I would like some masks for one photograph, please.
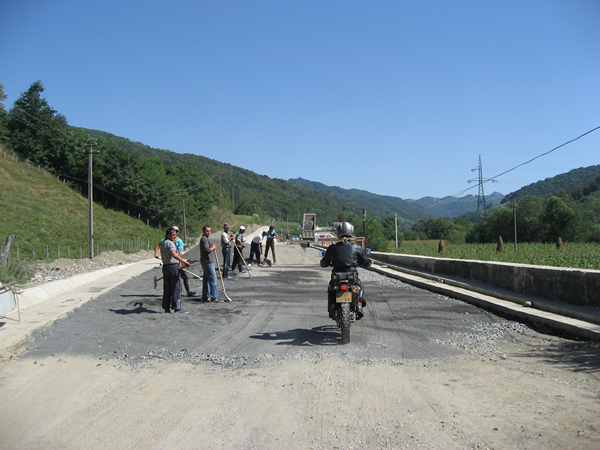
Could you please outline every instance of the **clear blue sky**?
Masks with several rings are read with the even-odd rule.
[[[6,109],[36,80],[42,80],[49,105],[66,117],[70,125],[102,130],[155,147],[182,153],[194,153],[280,179],[301,177],[331,185],[405,198],[454,195],[472,186],[465,194],[477,194],[477,184],[469,184],[481,154],[484,178],[492,177],[586,132],[600,125],[600,0],[437,1],[352,1],[303,0],[255,1],[3,0],[0,4],[0,80],[7,94]],[[579,167],[600,164],[600,130],[499,178],[497,184],[485,184],[485,191],[508,193],[530,183]]]

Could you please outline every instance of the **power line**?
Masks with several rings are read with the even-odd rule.
[[[496,181],[496,179],[525,165],[530,163],[563,147],[578,140],[579,139],[591,133],[600,129],[600,125],[575,138],[568,141],[548,151],[538,155],[537,156],[514,167],[499,174],[489,178],[482,181],[484,183],[491,181]],[[475,186],[472,186],[450,196],[457,197],[461,195],[470,190],[475,188]],[[426,207],[433,205],[442,201],[444,199],[439,199],[429,204],[423,206]]]
[[[579,136],[564,143],[554,148],[535,157],[516,166],[493,177],[492,177],[485,181],[491,181],[524,165],[528,164],[537,159],[541,157],[551,153],[558,149],[578,140],[579,139],[599,129],[600,129],[600,125],[584,133]]]

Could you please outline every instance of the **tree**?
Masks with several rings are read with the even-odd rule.
[[[450,230],[450,224],[446,218],[441,218],[423,217],[417,222],[412,226],[412,230],[416,232],[422,232],[426,234],[427,239],[446,239]]]
[[[580,222],[579,212],[574,201],[563,192],[555,196],[551,196],[546,202],[546,206],[542,216],[545,232],[544,238],[546,242],[556,242],[559,237],[564,240],[573,241],[577,239],[579,232],[579,220]]]
[[[0,142],[6,142],[9,136],[7,124],[7,114],[3,104],[7,97],[4,92],[4,88],[2,84],[0,84]]]
[[[517,239],[521,242],[541,242],[543,238],[542,215],[545,208],[545,200],[539,197],[533,196],[526,196],[519,201],[516,209],[517,221]]]
[[[514,234],[514,217],[511,205],[506,204],[495,209],[493,214],[487,217],[487,228],[484,242],[497,242],[498,236],[502,236],[505,240],[510,241]]]
[[[8,115],[8,128],[10,135],[10,143],[13,149],[20,155],[46,167],[52,167],[60,165],[61,160],[66,159],[66,150],[68,146],[69,134],[67,130],[67,123],[65,118],[50,107],[45,99],[40,97],[45,88],[39,80],[32,84],[30,88],[18,98]]]

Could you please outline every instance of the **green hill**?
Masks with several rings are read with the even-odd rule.
[[[507,195],[501,202],[504,203],[511,201],[513,197],[518,201],[524,197],[530,195],[544,198],[557,193],[562,190],[567,190],[573,186],[583,183],[600,174],[600,165],[596,165],[583,168],[574,169],[568,172],[527,185],[518,190]]]
[[[50,259],[55,259],[60,251],[60,257],[79,258],[81,253],[86,258],[88,254],[88,228],[89,218],[88,199],[70,187],[68,183],[33,165],[20,161],[13,160],[12,155],[0,152],[0,239],[3,246],[9,234],[15,235],[11,248],[11,258],[16,258],[18,249],[20,259],[29,260],[35,255],[36,260],[46,259],[46,246]],[[136,251],[152,247],[160,239],[164,232],[148,226],[143,222],[124,213],[107,209],[95,203],[93,208],[95,253],[99,251],[112,250]]]
[[[217,184],[221,183],[221,194],[219,200],[223,208],[231,208],[235,214],[242,215],[258,214],[262,217],[278,217],[292,221],[297,220],[306,212],[316,213],[319,226],[330,223],[342,215],[354,215],[361,214],[363,203],[358,203],[352,199],[326,192],[321,192],[306,186],[279,179],[273,179],[227,163],[223,163],[203,156],[190,154],[180,154],[166,150],[158,149],[98,130],[80,129],[93,136],[107,139],[128,153],[145,157],[151,157],[195,167],[203,171]],[[406,220],[414,220],[414,215]]]

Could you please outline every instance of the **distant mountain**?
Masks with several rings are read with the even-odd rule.
[[[574,169],[566,173],[527,185],[516,191],[509,194],[503,199],[502,203],[512,201],[513,196],[518,201],[524,197],[530,195],[544,198],[552,195],[562,190],[567,190],[573,186],[583,183],[600,174],[600,165],[596,165],[583,168]]]
[[[397,197],[379,195],[371,193],[367,191],[356,189],[345,189],[338,187],[331,187],[318,182],[311,181],[301,178],[287,180],[289,181],[304,186],[326,195],[343,199],[367,210],[367,213],[382,218],[395,214],[399,214],[399,221],[403,224],[409,224],[418,221],[421,217],[431,215],[431,211],[407,201]]]
[[[390,215],[398,214],[400,224],[412,224],[424,216],[454,218],[477,210],[477,196],[469,195],[462,197],[424,197],[417,200],[407,200],[397,197],[380,195],[357,189],[345,189],[300,178],[286,180],[272,179],[245,169],[198,155],[182,154],[155,148],[101,131],[81,129],[93,136],[98,136],[110,140],[127,152],[146,157],[151,157],[197,166],[212,177],[215,184],[219,181],[225,190],[222,196],[224,203],[233,206],[235,214],[251,214],[255,212],[272,217],[294,218],[305,212],[315,212],[319,222],[329,219],[334,220],[340,213],[356,215],[360,215],[364,207],[369,214],[382,219]],[[572,170],[565,174],[534,183],[506,196],[497,192],[485,196],[487,208],[491,205],[497,206],[516,195],[517,200],[527,195],[548,196],[562,189],[572,189],[580,196],[597,189],[598,179],[595,183],[592,178],[600,174],[600,165]]]
[[[449,217],[454,218],[466,213],[476,211],[478,207],[478,197],[474,195],[468,195],[463,197],[455,197],[449,196],[441,199],[433,197],[424,197],[420,199],[412,201],[415,205],[420,206],[434,213],[436,217]],[[493,205],[497,206],[502,202],[504,195],[494,191],[491,195],[485,195],[485,206]]]

